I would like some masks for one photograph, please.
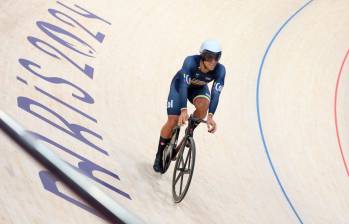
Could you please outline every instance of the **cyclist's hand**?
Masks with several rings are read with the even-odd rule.
[[[180,125],[180,126],[184,124],[186,124],[187,119],[188,121],[189,116],[187,110],[188,109],[183,109],[182,108],[181,113],[178,120],[178,125]]]
[[[216,123],[213,119],[213,118],[209,116],[207,120],[207,122],[208,132],[213,133],[216,131],[217,127]]]

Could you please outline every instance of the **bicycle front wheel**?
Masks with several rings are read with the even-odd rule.
[[[196,150],[194,140],[192,137],[188,137],[183,143],[178,153],[177,159],[175,165],[172,182],[172,191],[174,202],[178,203],[182,201],[186,194],[189,188],[194,171]]]

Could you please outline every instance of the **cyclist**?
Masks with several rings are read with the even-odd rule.
[[[207,122],[208,132],[215,133],[217,125],[213,118],[215,112],[218,104],[220,94],[224,85],[225,71],[225,67],[217,61],[220,60],[222,52],[220,45],[216,40],[207,40],[200,46],[200,55],[195,55],[186,57],[182,67],[173,78],[171,84],[167,104],[167,111],[168,117],[167,121],[163,126],[161,130],[157,153],[154,163],[153,168],[156,172],[163,173],[162,160],[162,155],[164,149],[170,140],[173,128],[177,125],[181,125],[185,124],[189,117],[187,109],[187,98],[196,108],[193,114],[195,118],[204,119],[208,111]],[[214,81],[210,92],[207,83],[211,82]],[[194,124],[194,128],[198,125]]]

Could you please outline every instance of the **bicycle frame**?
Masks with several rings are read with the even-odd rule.
[[[163,162],[163,173],[165,173],[170,165],[171,161],[171,160],[175,160],[175,157],[178,152],[181,145],[187,142],[188,138],[193,136],[193,131],[192,124],[196,122],[200,123],[201,122],[205,123],[207,122],[201,119],[194,118],[191,114],[188,120],[188,126],[185,131],[185,134],[180,143],[177,147],[177,144],[181,126],[177,125],[173,130],[171,139],[164,151],[162,164]]]

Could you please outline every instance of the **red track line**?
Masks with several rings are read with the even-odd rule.
[[[337,104],[338,90],[341,77],[343,68],[347,60],[349,53],[349,49],[348,49],[345,56],[343,60],[339,71],[337,80],[336,85],[335,93],[334,106],[334,111],[335,123],[337,139],[340,151],[345,168],[347,175],[348,177],[349,175],[349,171],[346,158],[345,157],[342,146],[339,132],[337,114]]]

